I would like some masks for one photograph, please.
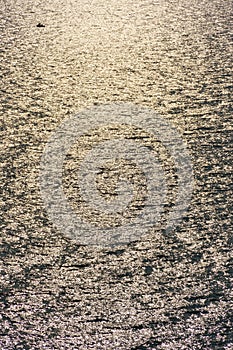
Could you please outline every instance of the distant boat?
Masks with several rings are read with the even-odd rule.
[[[36,26],[40,28],[45,27],[45,25],[41,23],[38,23]]]

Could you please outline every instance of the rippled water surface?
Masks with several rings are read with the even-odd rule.
[[[1,258],[0,263],[1,281],[0,348],[4,350],[107,349],[121,350],[165,349],[204,350],[233,348],[232,329],[232,188],[232,126],[231,97],[232,71],[231,23],[232,5],[231,0],[176,0],[130,0],[126,1],[106,0],[32,0],[0,0],[1,52],[1,96],[0,117],[1,139]],[[152,109],[175,126],[186,143],[192,159],[194,180],[193,195],[188,212],[174,234],[165,235],[162,227],[155,227],[137,241],[111,248],[80,245],[78,241],[70,239],[56,229],[49,219],[40,195],[39,172],[42,153],[49,138],[62,121],[94,105],[119,102],[130,103]],[[77,193],[77,181],[75,170],[82,151],[89,148],[101,134],[92,133],[71,149],[64,163],[64,190],[76,211],[82,211],[87,220],[103,222],[104,218],[86,210]],[[144,198],[146,181],[138,172],[135,183],[139,201],[132,215],[136,215]],[[106,169],[97,180],[103,195],[111,195],[112,187],[106,181]],[[165,156],[164,166],[172,188],[177,184]],[[122,162],[117,166],[130,175],[134,165]],[[121,128],[117,136],[126,136],[125,131]],[[130,138],[144,137],[135,135],[132,130]]]

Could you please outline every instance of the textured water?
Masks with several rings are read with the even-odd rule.
[[[231,107],[232,77],[231,19],[232,5],[230,0],[133,1],[39,0],[0,0],[1,50],[1,102],[0,117],[1,139],[1,256],[0,265],[1,281],[0,348],[4,350],[107,349],[121,350],[136,349],[229,350],[233,348],[232,325],[232,170],[232,111]],[[83,246],[65,236],[54,227],[49,219],[40,195],[38,178],[41,157],[47,140],[64,119],[94,105],[119,101],[136,104],[153,109],[176,127],[187,143],[192,159],[195,184],[189,211],[174,235],[165,235],[162,229],[151,230],[148,235],[137,241],[114,249]],[[77,161],[76,154],[70,153],[65,164],[64,181],[67,195],[77,210],[80,204],[76,194],[74,169]]]

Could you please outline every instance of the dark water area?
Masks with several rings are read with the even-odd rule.
[[[103,349],[110,350],[178,349],[187,350],[233,349],[232,316],[233,305],[232,274],[232,109],[231,104],[232,82],[232,2],[228,0],[179,0],[131,0],[127,1],[47,0],[0,0],[1,57],[0,152],[1,181],[0,212],[0,349],[5,350],[76,350]],[[59,232],[49,219],[40,194],[39,178],[41,156],[49,137],[65,118],[70,117],[91,106],[122,101],[150,108],[175,126],[186,143],[193,162],[194,189],[188,212],[174,234],[166,235],[161,227],[154,229],[137,241],[111,248],[82,245]],[[75,180],[71,176],[77,160],[72,154],[65,164],[64,181],[67,192],[77,210]]]

